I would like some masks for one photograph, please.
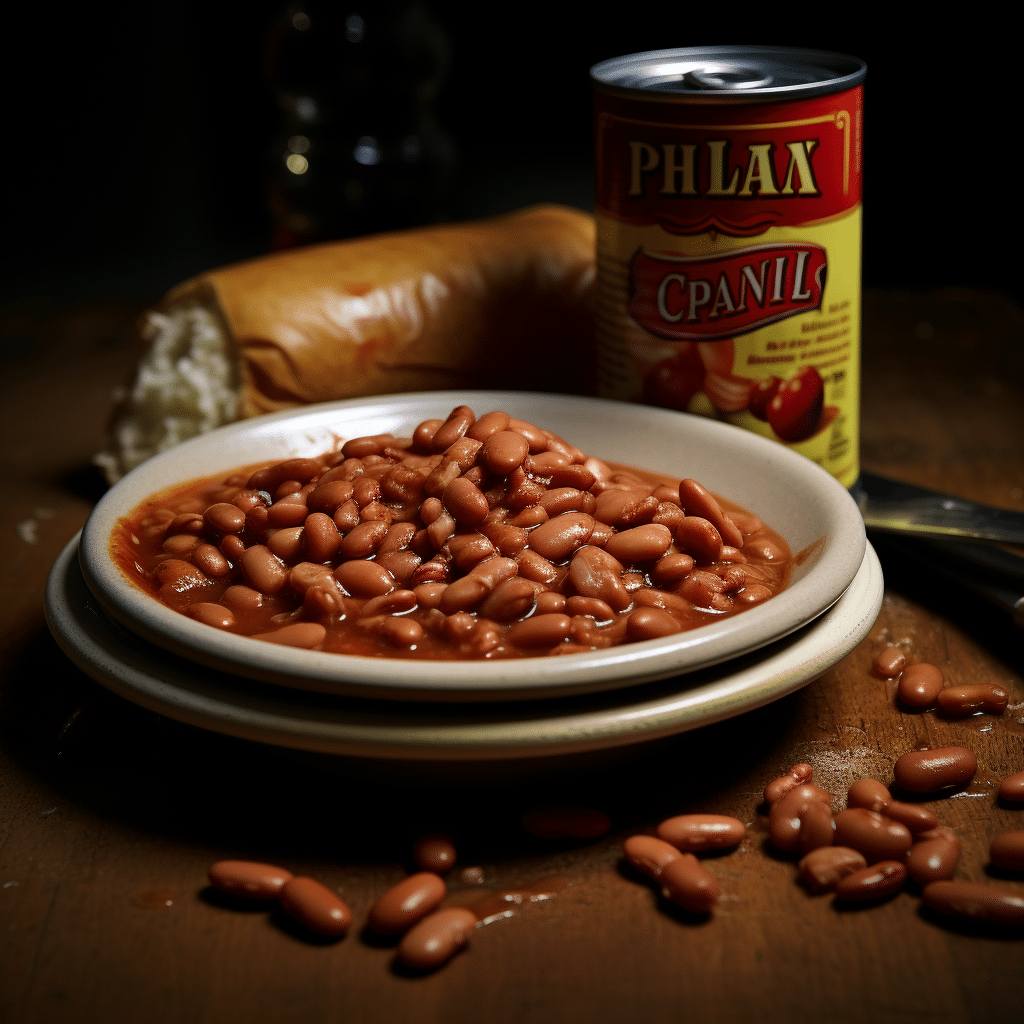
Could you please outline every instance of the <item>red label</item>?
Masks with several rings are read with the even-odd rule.
[[[859,87],[840,94],[777,105],[712,106],[662,102],[596,94],[597,208],[622,222],[645,225],[654,223],[675,234],[719,233],[741,237],[757,236],[773,226],[809,223],[840,215],[861,201],[860,127],[862,91]]]
[[[720,339],[744,334],[775,321],[821,307],[827,268],[826,249],[811,243],[791,243],[746,247],[712,257],[682,257],[638,251],[632,259],[630,296],[627,308],[634,321],[651,333],[671,341]]]

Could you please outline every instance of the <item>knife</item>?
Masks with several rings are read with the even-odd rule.
[[[999,542],[1024,546],[1024,513],[994,508],[869,473],[862,473],[858,501],[867,529],[884,535],[884,546],[905,558],[924,564],[975,593],[1009,614],[1018,628],[1024,629],[1024,557],[996,546]]]
[[[994,508],[949,495],[864,472],[860,479],[862,493],[859,502],[866,526],[871,529],[910,536],[936,538],[962,538],[1024,546],[1024,512]]]

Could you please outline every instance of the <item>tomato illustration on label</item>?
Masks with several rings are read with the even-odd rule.
[[[767,421],[781,440],[791,443],[802,441],[814,434],[821,419],[824,402],[824,383],[817,369],[812,366],[807,366],[781,384],[767,407]]]
[[[782,382],[780,378],[774,375],[758,381],[755,385],[750,397],[749,410],[755,417],[763,422],[768,422],[768,406],[774,398]]]
[[[672,356],[657,363],[648,373],[644,381],[644,401],[652,405],[684,411],[690,402],[704,385],[706,371],[696,346],[692,344],[686,344]]]
[[[776,376],[755,380],[716,369],[724,353],[714,351],[710,345],[682,344],[674,355],[659,362],[648,372],[644,384],[644,400],[650,404],[685,412],[697,396],[702,394],[721,413],[733,413],[746,410],[758,419],[768,424],[779,439],[788,443],[798,443],[811,437],[834,417],[834,410],[824,408],[825,389],[823,379],[815,367],[806,366],[785,381]]]

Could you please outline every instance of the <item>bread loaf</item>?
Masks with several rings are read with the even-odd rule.
[[[594,225],[592,217],[570,208],[546,205],[487,220],[393,233],[279,253],[205,273],[174,288],[141,324],[150,346],[113,418],[105,451],[96,459],[112,482],[157,451],[232,420],[310,403],[376,394],[473,387],[588,393],[593,325],[590,301],[594,277]]]

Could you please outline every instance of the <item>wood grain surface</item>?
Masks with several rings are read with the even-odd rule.
[[[960,924],[923,911],[913,886],[881,905],[840,910],[830,896],[810,896],[795,882],[795,862],[771,849],[760,795],[765,783],[796,762],[810,761],[816,781],[841,797],[852,780],[868,775],[890,783],[894,758],[920,745],[963,744],[979,755],[978,777],[957,797],[927,802],[964,844],[956,877],[1024,889],[1024,881],[987,868],[988,843],[1000,830],[1024,828],[1024,807],[999,802],[994,789],[1004,775],[1024,769],[1024,644],[1007,617],[881,548],[888,590],[870,638],[824,676],[794,695],[751,714],[652,746],[550,766],[413,770],[289,753],[209,733],[154,715],[109,694],[70,663],[50,637],[42,615],[47,570],[104,489],[88,458],[98,449],[111,394],[139,355],[132,325],[140,307],[111,301],[71,306],[24,305],[4,314],[3,501],[0,505],[3,676],[0,713],[0,1020],[16,1022],[327,1022],[538,1022],[910,1022],[1010,1021],[1021,1019],[1022,933]],[[1024,323],[1020,310],[1000,295],[969,291],[922,294],[869,293],[865,301],[863,459],[864,468],[1002,507],[1024,509]],[[394,945],[363,930],[367,910],[380,893],[409,873],[411,842],[424,831],[446,831],[455,838],[460,864],[449,877],[449,904],[473,905],[543,880],[551,898],[507,903],[511,914],[475,930],[467,950],[434,974],[417,974],[395,967]],[[704,861],[722,883],[723,899],[709,919],[678,912],[621,860],[622,840],[686,810],[726,813],[749,824],[739,849]],[[265,905],[244,905],[207,888],[206,867],[224,856],[268,860],[323,881],[351,903],[357,924],[341,941],[317,940]],[[894,641],[956,683],[999,682],[1012,694],[1007,713],[956,722],[897,709],[892,685],[870,675],[874,654]],[[548,802],[599,807],[611,815],[612,831],[594,842],[555,842],[531,838],[517,824],[523,810]],[[466,867],[482,868],[482,885],[461,879]]]

